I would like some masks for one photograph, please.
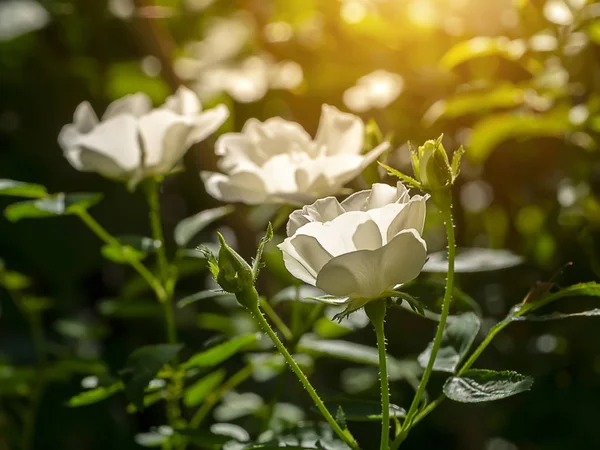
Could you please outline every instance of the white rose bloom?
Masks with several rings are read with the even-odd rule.
[[[143,177],[168,173],[183,156],[190,146],[203,140],[219,128],[230,114],[223,104],[202,113],[201,105],[196,95],[190,90],[181,86],[176,93],[168,98],[163,106],[153,110],[150,99],[146,94],[140,93],[126,96],[110,104],[100,121],[88,101],[81,103],[75,110],[73,123],[64,126],[59,135],[58,140],[68,161],[77,169],[81,171],[97,172],[111,178],[125,178],[139,181]]]
[[[342,302],[351,302],[354,308],[360,307],[370,300],[384,296],[396,287],[414,279],[421,272],[427,256],[426,242],[421,237],[425,220],[427,196],[414,195],[411,199],[406,187],[399,182],[396,188],[383,184],[373,184],[372,189],[355,193],[340,203],[333,197],[327,197],[292,213],[287,226],[287,238],[278,246],[282,251],[285,265],[292,275],[309,284],[315,286],[336,297],[346,298]]]
[[[219,200],[252,204],[287,202],[297,204],[306,204],[320,197],[339,193],[343,186],[357,176],[390,146],[386,141],[366,154],[362,154],[364,135],[364,124],[360,118],[348,113],[344,113],[329,105],[323,105],[319,126],[314,140],[299,124],[276,117],[263,122],[251,119],[246,122],[241,133],[226,133],[217,140],[215,153],[222,157],[217,164],[222,173],[201,172],[208,193]]]
[[[355,85],[345,91],[343,97],[344,104],[351,110],[360,113],[365,112],[371,109],[381,109],[385,108],[398,98],[402,91],[404,86],[404,80],[400,75],[382,70],[377,70],[360,78]]]

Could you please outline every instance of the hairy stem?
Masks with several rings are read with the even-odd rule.
[[[454,231],[451,208],[451,198],[449,197],[444,201],[440,202],[440,208],[445,224],[448,243],[448,269],[445,292],[440,319],[434,339],[429,360],[424,372],[404,423],[400,434],[393,442],[391,446],[392,450],[396,450],[405,439],[413,424],[413,420],[417,414],[423,394],[424,394],[431,375],[436,357],[441,345],[443,335],[445,326],[450,309],[454,282],[454,265],[456,250]]]
[[[388,450],[389,446],[390,424],[390,397],[387,367],[386,342],[384,326],[384,322],[386,311],[386,299],[381,299],[365,305],[365,310],[374,327],[377,340],[380,375],[382,415],[382,424],[381,433],[380,450]]]
[[[354,450],[358,450],[359,446],[348,430],[343,430],[328,410],[314,388],[305,375],[292,356],[273,330],[268,322],[263,315],[257,303],[250,311],[253,317],[270,338],[279,352],[284,358],[292,370],[309,394],[318,409],[337,435],[349,446]]]

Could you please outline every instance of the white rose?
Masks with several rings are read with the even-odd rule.
[[[387,142],[380,145],[366,154],[362,154],[364,137],[364,124],[360,118],[327,105],[323,105],[319,126],[314,140],[299,124],[276,117],[263,122],[251,119],[246,122],[241,133],[228,133],[221,136],[216,143],[216,154],[223,157],[218,162],[219,169],[225,173],[201,172],[208,193],[219,200],[252,204],[286,202],[298,204],[306,204],[320,197],[339,193],[344,184],[352,180],[381,155],[390,146]]]
[[[336,297],[344,297],[358,307],[370,300],[384,296],[397,286],[412,280],[421,272],[427,256],[426,242],[421,237],[425,219],[427,196],[416,195],[411,198],[406,188],[401,182],[396,188],[383,184],[373,184],[372,189],[355,193],[340,203],[333,197],[327,197],[292,213],[287,226],[287,238],[278,246],[282,250],[285,265],[292,275]]]
[[[220,105],[210,110],[201,112],[201,105],[196,95],[190,90],[181,86],[176,93],[168,98],[163,106],[152,110],[151,100],[146,94],[140,93],[126,96],[109,104],[100,122],[88,101],[81,103],[75,110],[73,123],[64,126],[59,135],[58,140],[68,161],[77,169],[81,171],[97,172],[107,177],[139,180],[146,176],[167,174],[183,156],[190,146],[205,139],[209,135],[218,129],[230,114],[224,105]]]

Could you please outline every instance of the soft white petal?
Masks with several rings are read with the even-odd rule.
[[[214,108],[203,112],[194,120],[193,124],[194,126],[188,142],[191,145],[202,141],[217,130],[227,119],[229,116],[229,109],[224,105],[220,104]]]
[[[349,113],[344,113],[332,106],[323,104],[321,116],[315,140],[318,151],[325,151],[327,155],[331,156],[344,154],[353,155],[358,155],[362,152],[364,137],[364,125],[362,121],[359,117]]]
[[[131,171],[139,167],[141,160],[141,150],[138,143],[138,135],[137,122],[136,118],[130,115],[119,115],[97,125],[91,132],[79,136],[73,144],[81,147],[83,152],[90,150],[109,158],[125,171]]]
[[[298,191],[296,183],[296,179],[295,175],[296,169],[293,159],[291,159],[289,154],[281,154],[274,156],[265,162],[262,168],[262,171],[264,175],[264,181],[267,187],[267,191],[274,194],[285,193],[294,193]]]
[[[367,220],[367,221],[360,223],[357,227],[352,239],[354,246],[357,250],[374,250],[379,248],[383,245],[381,233],[376,223],[372,220]]]
[[[317,274],[315,270],[310,267],[302,258],[298,253],[295,247],[291,243],[291,238],[286,238],[278,247],[282,252],[284,264],[287,270],[295,277],[313,286],[316,284],[316,278]]]
[[[260,152],[262,158],[267,159],[278,154],[298,152],[305,153],[310,145],[311,139],[307,132],[298,124],[278,117],[274,117],[262,122],[255,119],[251,119],[246,122],[241,132],[248,136]]]
[[[183,122],[175,122],[168,127],[164,134],[162,141],[162,145],[159,149],[160,153],[154,155],[160,157],[156,159],[147,158],[145,162],[145,171],[149,174],[165,174],[172,170],[177,163],[185,154],[190,147],[190,137],[194,130],[193,126]]]
[[[311,281],[303,280],[314,283],[316,276],[322,268],[332,257],[316,238],[312,236],[304,235],[299,234],[285,240],[288,243],[280,248],[285,251],[306,269],[311,276]]]
[[[87,133],[91,131],[98,123],[98,118],[92,107],[89,102],[85,101],[78,105],[74,113],[74,118],[73,123],[79,133]]]
[[[391,240],[396,234],[405,229],[414,229],[421,235],[423,231],[426,214],[426,203],[428,196],[423,197],[419,196],[414,196],[396,216],[387,229],[387,241]]]
[[[180,86],[175,93],[167,98],[163,107],[172,111],[180,115],[197,115],[202,109],[201,104],[196,94],[188,88],[184,86]]]
[[[379,208],[390,203],[394,203],[398,200],[397,189],[386,184],[379,183],[375,183],[370,190],[365,190],[354,193],[342,202],[342,207],[347,211],[366,211],[375,208]]]
[[[205,184],[206,191],[215,198],[228,202],[240,202],[253,205],[256,204],[264,203],[268,197],[264,183],[258,174],[250,171],[242,171],[227,176],[219,173],[207,172],[201,172],[201,177]]]
[[[373,298],[379,296],[396,285],[405,283],[417,277],[426,261],[426,244],[415,230],[405,230],[398,234],[387,245],[375,250],[361,250],[345,254],[331,259],[319,272],[316,286],[331,295],[352,297]]]
[[[135,117],[139,117],[151,111],[152,107],[151,99],[144,93],[133,94],[127,95],[111,103],[107,108],[102,117],[103,121],[113,118],[118,115],[127,114],[131,115]]]
[[[339,216],[329,222],[311,222],[303,226],[297,230],[297,234],[303,234],[315,237],[321,244],[331,255],[335,256],[354,251],[358,248],[354,247],[353,238],[359,225],[372,219],[367,213],[361,212],[350,212]]]
[[[215,154],[222,157],[218,163],[218,167],[222,170],[226,172],[231,170],[241,163],[250,162],[258,166],[262,165],[265,159],[261,153],[257,150],[256,145],[250,138],[242,133],[225,133],[218,138],[215,144]]]
[[[81,171],[90,172],[96,172],[104,176],[111,178],[120,178],[129,175],[130,170],[125,170],[117,164],[115,160],[108,156],[88,149],[65,152],[65,156],[74,167]]]
[[[176,152],[180,155],[180,149],[176,148],[177,138],[170,142],[165,146],[168,129],[177,125],[177,131],[170,136],[175,137],[183,135],[182,130],[189,122],[184,118],[167,109],[156,109],[145,115],[139,119],[139,132],[143,146],[144,156],[144,166],[149,167],[160,166],[164,160],[173,160],[175,155],[171,155],[170,152]],[[185,141],[179,144],[184,145]]]
[[[286,230],[288,236],[292,235],[302,226],[310,222],[327,222],[332,220],[338,216],[344,213],[344,211],[338,201],[335,197],[327,197],[322,199],[317,200],[313,204],[304,206],[301,210],[296,210],[290,215]]]
[[[74,124],[68,124],[63,126],[58,136],[58,142],[63,151],[74,150],[78,150],[77,143],[81,135],[77,128]]]

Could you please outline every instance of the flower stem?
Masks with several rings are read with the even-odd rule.
[[[252,315],[261,328],[265,331],[272,341],[279,352],[284,358],[301,383],[307,391],[318,409],[337,435],[353,450],[358,450],[359,446],[349,431],[341,428],[324,404],[318,395],[316,391],[292,356],[273,330],[268,322],[264,317],[257,303],[256,306],[249,308]]]
[[[153,239],[157,244],[157,259],[160,278],[163,284],[165,284],[169,276],[169,267],[165,249],[165,241],[161,221],[159,195],[159,182],[155,179],[151,179],[147,181],[146,190],[147,199],[150,210],[149,215]]]
[[[78,216],[88,227],[95,234],[104,242],[109,245],[121,246],[117,239],[108,233],[87,211],[82,209],[77,211]],[[148,284],[154,291],[160,301],[167,296],[161,284],[147,268],[138,260],[134,258],[129,258],[128,262]]]
[[[386,311],[386,299],[382,299],[366,304],[365,310],[374,327],[376,335],[378,351],[380,374],[381,393],[382,415],[382,424],[381,433],[380,450],[388,450],[389,446],[390,424],[390,400],[389,385],[387,369],[386,341],[384,327],[384,322]]]
[[[264,298],[260,298],[260,307],[264,310],[266,314],[277,328],[283,335],[287,341],[291,341],[293,339],[293,335],[291,331],[283,321],[277,314],[271,305]]]
[[[452,296],[454,281],[454,265],[456,250],[454,231],[451,208],[451,197],[449,196],[438,203],[445,223],[448,245],[448,269],[445,292],[439,323],[434,339],[429,360],[424,372],[404,423],[400,434],[393,442],[391,446],[392,450],[396,450],[404,440],[409,432],[419,408],[421,399],[424,393],[431,375],[436,357],[441,345],[443,335],[445,326],[449,313]]]

